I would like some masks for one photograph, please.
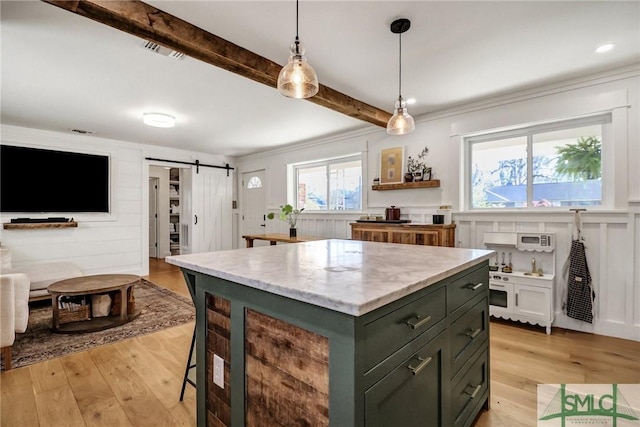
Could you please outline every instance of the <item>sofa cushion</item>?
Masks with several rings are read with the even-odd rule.
[[[12,268],[11,255],[11,251],[5,248],[0,248],[0,265],[1,271],[7,271],[7,270]]]
[[[30,288],[33,297],[33,292],[43,290],[42,296],[47,294],[46,290],[49,285],[55,282],[66,279],[82,276],[82,272],[73,262],[48,262],[44,263],[36,263],[10,269],[10,273],[25,273],[29,278],[31,283]]]
[[[26,274],[19,273],[15,274],[2,274],[2,287],[9,283],[14,289],[15,323],[14,328],[16,333],[24,333],[27,328],[29,316],[29,301],[30,293],[28,276]]]

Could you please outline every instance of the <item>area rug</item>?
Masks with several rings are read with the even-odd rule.
[[[46,302],[31,306],[28,326],[25,334],[16,334],[16,339],[12,351],[12,367],[16,368],[81,351],[158,331],[165,328],[176,326],[195,320],[195,311],[192,300],[143,279],[140,284],[135,285],[134,291],[136,308],[141,310],[140,316],[130,322],[120,326],[98,332],[75,334],[61,334],[53,333],[48,329],[51,325],[52,313],[51,304]]]

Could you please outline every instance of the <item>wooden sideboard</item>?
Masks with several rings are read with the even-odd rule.
[[[351,223],[351,239],[365,241],[397,243],[436,246],[455,247],[455,224],[443,225],[433,225],[404,223],[400,224],[380,222],[381,223],[365,222]]]

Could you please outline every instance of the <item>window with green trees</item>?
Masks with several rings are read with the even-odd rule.
[[[464,138],[468,148],[468,206],[473,209],[494,208],[543,208],[573,206],[598,206],[602,204],[602,149],[606,134],[606,126],[611,123],[610,114],[600,116],[526,127],[521,129],[490,133]]]

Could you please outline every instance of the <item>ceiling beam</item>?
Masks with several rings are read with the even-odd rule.
[[[199,60],[224,69],[276,89],[278,76],[282,66],[272,61],[195,26],[187,22],[140,1],[134,0],[117,1],[109,0],[41,0],[45,2],[141,38],[151,41]],[[385,127],[391,114],[321,84],[318,93],[313,97],[306,100],[319,105],[378,126]]]

